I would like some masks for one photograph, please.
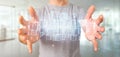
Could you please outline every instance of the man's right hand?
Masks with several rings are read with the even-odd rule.
[[[29,32],[28,25],[30,25],[30,26],[35,24],[35,22],[38,22],[38,18],[35,11],[33,7],[29,7],[28,12],[29,10],[29,13],[32,18],[28,21],[25,20],[23,16],[21,16],[19,17],[19,21],[20,23],[23,27],[18,30],[18,33],[20,42],[21,42],[27,45],[29,52],[30,53],[32,53],[32,44],[38,40],[39,40],[39,34],[34,37],[31,38],[30,36],[32,36],[28,34]],[[38,26],[33,26],[36,27]],[[36,36],[37,36],[37,37],[36,38]]]

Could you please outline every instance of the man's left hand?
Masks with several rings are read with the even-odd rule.
[[[101,31],[102,32],[104,32],[105,28],[101,26],[100,27],[100,22],[101,24],[103,20],[103,16],[101,15],[95,20],[93,20],[92,16],[95,10],[95,6],[93,5],[91,6],[89,7],[91,8],[89,8],[85,17],[85,22],[83,23],[84,27],[83,25],[83,29],[85,32],[85,36],[86,36],[88,40],[92,42],[94,47],[94,51],[97,51],[98,49],[98,44],[97,39],[102,39]]]

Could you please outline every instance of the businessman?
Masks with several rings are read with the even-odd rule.
[[[103,38],[102,37],[101,32],[104,32],[104,27],[100,26],[100,24],[103,20],[103,16],[101,14],[97,19],[93,19],[92,16],[95,10],[95,6],[94,5],[90,6],[86,14],[83,9],[79,6],[74,5],[68,2],[70,1],[66,0],[49,0],[49,3],[38,11],[36,12],[34,8],[33,7],[29,7],[28,11],[31,16],[31,19],[28,21],[25,20],[23,16],[20,16],[19,19],[21,25],[23,25],[23,27],[18,30],[18,33],[20,42],[21,42],[27,45],[29,52],[32,53],[32,44],[39,40],[40,44],[39,51],[39,57],[80,57],[79,43],[79,39],[81,35],[81,27],[84,30],[86,38],[93,43],[94,51],[97,51],[98,49],[98,44],[96,40],[99,39],[99,40]],[[35,25],[34,29],[38,32],[36,36],[29,37],[32,35],[29,35],[30,31],[28,28],[28,24],[29,26],[34,25]],[[37,28],[39,28],[39,29],[35,29]],[[37,26],[36,24],[37,21]],[[35,32],[30,32],[33,33]]]

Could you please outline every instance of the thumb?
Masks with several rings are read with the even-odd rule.
[[[98,44],[96,40],[95,39],[93,40],[92,41],[95,53],[96,52],[98,51]]]
[[[24,26],[26,26],[28,22],[25,20],[23,16],[20,16],[19,19],[19,23]]]
[[[29,39],[28,41],[27,39],[27,47],[30,54],[32,53],[32,44]]]

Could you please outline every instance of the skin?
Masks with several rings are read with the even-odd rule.
[[[102,39],[102,34],[101,36],[100,32],[104,32],[105,28],[100,26],[99,26],[100,24],[103,20],[103,16],[101,15],[95,20],[93,20],[92,16],[95,10],[95,6],[93,5],[91,6],[90,6],[88,10],[84,20],[86,21],[83,22],[84,24],[82,27],[85,33],[86,38],[93,43],[94,51],[97,51],[98,49],[98,44],[96,40],[99,39],[99,40]],[[18,33],[20,42],[27,45],[29,52],[30,53],[32,53],[32,44],[39,40],[39,36],[40,36],[38,33],[37,37],[33,37],[32,39],[28,39],[29,37],[28,32],[30,31],[27,29],[28,23],[32,24],[36,24],[35,23],[33,23],[38,21],[38,18],[35,11],[33,7],[29,7],[28,10],[28,11],[32,18],[30,19],[32,20],[26,21],[23,16],[21,16],[19,17],[19,21],[20,23],[23,27],[18,30]],[[68,4],[68,0],[49,0],[49,4],[51,4],[57,6],[63,6]]]

